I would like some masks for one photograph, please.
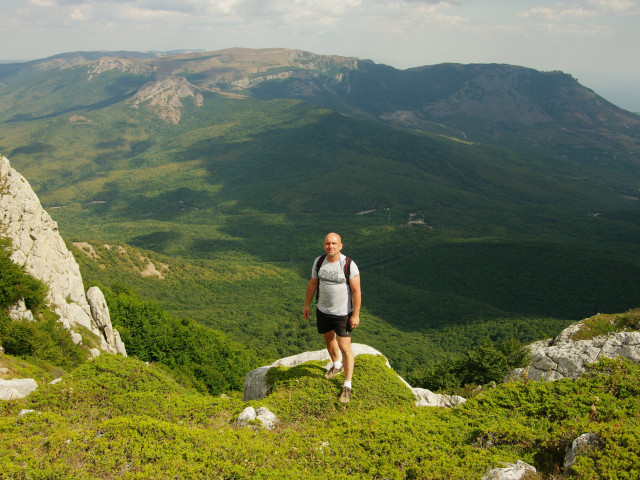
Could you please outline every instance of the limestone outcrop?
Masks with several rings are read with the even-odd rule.
[[[279,421],[277,417],[269,410],[265,407],[260,407],[256,409],[252,407],[246,407],[238,417],[237,422],[240,425],[245,426],[256,420],[260,421],[262,427],[268,430],[273,430],[278,425]]]
[[[7,401],[26,397],[31,393],[36,390],[38,386],[36,380],[26,378],[28,379],[14,379],[8,380],[0,379],[0,400]]]
[[[620,332],[599,336],[589,340],[573,340],[572,336],[583,326],[581,321],[564,330],[555,339],[536,342],[528,346],[531,354],[531,363],[528,367],[516,369],[509,375],[509,379],[521,378],[525,377],[531,380],[541,380],[554,381],[564,378],[575,379],[581,376],[586,370],[586,364],[598,362],[602,358],[611,358],[622,357],[640,363],[640,332]]]
[[[178,124],[181,118],[181,109],[183,105],[182,99],[189,97],[193,98],[198,106],[202,105],[203,101],[203,97],[198,88],[188,82],[185,77],[170,77],[157,81],[151,82],[143,86],[134,96],[130,102],[136,109],[143,103],[156,112],[161,119],[168,121],[174,124]]]
[[[415,402],[417,406],[444,407],[450,408],[458,406],[466,402],[466,399],[458,395],[436,394],[427,389],[417,388],[413,388],[413,392],[417,396],[418,400]]]
[[[520,460],[519,459],[515,464],[508,464],[504,467],[491,469],[487,474],[482,477],[482,480],[520,480],[524,478],[529,478],[530,475],[537,473],[536,468]]]
[[[564,462],[564,466],[565,470],[570,470],[573,466],[578,458],[591,448],[597,448],[601,442],[597,434],[587,433],[578,437],[567,447]]]
[[[327,349],[307,352],[277,360],[270,365],[255,369],[248,373],[245,378],[243,397],[243,401],[258,400],[262,399],[268,395],[272,386],[268,384],[266,377],[269,370],[275,366],[293,367],[309,361],[327,361],[326,369],[330,368],[331,361]],[[467,400],[458,396],[451,396],[443,394],[436,394],[426,389],[412,388],[402,377],[398,377],[412,392],[416,398],[415,405],[420,406],[447,407],[454,407],[463,403]],[[352,343],[352,349],[355,357],[364,354],[384,356],[381,352],[365,344]],[[391,368],[387,359],[386,366]]]
[[[92,309],[87,299],[78,265],[59,233],[57,224],[42,207],[38,198],[26,179],[10,165],[6,157],[0,156],[0,236],[11,238],[14,250],[11,257],[15,263],[24,266],[28,273],[44,282],[49,287],[48,302],[51,308],[60,316],[60,320],[67,329],[71,330],[75,342],[79,341],[81,337],[76,330],[81,326],[91,331],[102,339],[101,350],[126,355],[126,349],[118,334],[111,325],[108,310],[95,308],[97,319],[92,314]],[[19,305],[15,310],[15,315],[22,317],[28,316]],[[96,305],[104,301],[104,296],[100,301],[101,292],[97,297]]]
[[[94,286],[88,289],[86,295],[90,308],[91,315],[94,322],[94,326],[100,330],[108,345],[115,347],[116,351],[126,356],[126,351],[125,346],[120,337],[119,333],[113,327],[111,323],[109,311],[103,292],[99,288]]]

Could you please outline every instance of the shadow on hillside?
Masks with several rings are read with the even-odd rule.
[[[181,235],[174,231],[157,231],[152,233],[135,237],[134,237],[128,242],[132,245],[139,248],[150,250],[162,253],[169,251],[171,247],[180,241]]]

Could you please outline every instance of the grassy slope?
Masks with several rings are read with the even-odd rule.
[[[339,380],[325,381],[322,366],[313,362],[275,372],[273,394],[260,401],[244,403],[235,395],[213,398],[185,390],[155,367],[136,360],[107,355],[81,367],[54,385],[43,384],[28,398],[0,404],[0,435],[3,445],[0,468],[5,478],[113,479],[156,478],[301,478],[478,479],[490,468],[503,466],[505,462],[524,460],[539,469],[534,478],[635,478],[640,473],[638,409],[639,367],[625,362],[606,362],[578,381],[510,383],[487,390],[457,409],[415,408],[409,393],[377,357],[357,356],[356,371],[359,381],[350,404],[343,408],[336,399],[340,389]],[[247,406],[267,406],[281,422],[274,431],[236,425],[235,418]],[[567,444],[586,431],[599,436],[599,446],[585,452],[570,475],[561,468]],[[25,407],[36,412],[18,416]]]

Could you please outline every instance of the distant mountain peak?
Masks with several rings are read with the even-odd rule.
[[[141,87],[130,101],[134,108],[138,108],[141,104],[146,103],[149,108],[156,112],[161,119],[168,121],[174,124],[178,124],[181,118],[182,99],[189,97],[193,97],[197,105],[202,105],[203,101],[203,97],[198,88],[190,83],[183,77],[173,76],[148,83]]]
[[[153,67],[148,61],[137,59],[118,57],[101,57],[90,65],[88,73],[88,80],[92,80],[97,76],[106,72],[115,70],[140,75],[146,75],[153,72]]]

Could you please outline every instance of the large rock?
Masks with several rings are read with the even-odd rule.
[[[115,347],[116,351],[126,356],[126,351],[125,346],[120,337],[119,333],[112,327],[109,310],[103,292],[95,286],[88,289],[86,296],[89,304],[92,317],[94,321],[94,325],[101,331],[108,344]]]
[[[78,326],[82,326],[92,331],[102,339],[101,350],[126,355],[124,344],[115,340],[120,338],[114,330],[109,339],[103,335],[105,323],[111,328],[110,320],[102,317],[98,322],[93,318],[90,306],[85,295],[83,283],[78,265],[59,233],[57,224],[42,207],[38,198],[25,178],[11,167],[6,157],[0,156],[0,235],[11,239],[14,249],[11,257],[14,262],[24,267],[28,273],[44,282],[49,287],[48,302],[51,308],[60,316],[60,320],[65,327],[71,330]]]
[[[419,399],[415,402],[416,406],[445,407],[451,408],[452,407],[456,407],[466,402],[466,399],[460,396],[455,395],[439,394],[434,393],[427,389],[417,388],[413,388],[413,392]]]
[[[31,379],[18,379],[6,380],[0,379],[0,400],[6,401],[15,399],[24,398],[37,389],[38,386],[35,380]]]
[[[595,434],[590,433],[586,433],[575,439],[567,448],[564,461],[564,469],[571,469],[575,463],[578,457],[584,454],[591,448],[595,448],[599,445],[600,441],[599,437]]]
[[[496,468],[489,471],[486,475],[482,477],[482,480],[520,480],[527,477],[531,474],[536,474],[536,468],[520,460],[519,460],[514,464],[508,464],[502,468]]]
[[[610,358],[623,357],[636,362],[640,362],[640,332],[619,332],[601,336],[588,340],[573,340],[572,336],[583,326],[581,321],[566,329],[554,339],[536,342],[528,346],[531,353],[531,363],[528,367],[515,370],[509,375],[509,379],[526,377],[528,379],[553,381],[565,378],[576,379],[586,371],[586,364],[598,362],[602,358]]]
[[[8,312],[9,317],[15,320],[23,320],[32,321],[34,320],[33,313],[27,309],[24,299],[20,299],[17,303],[10,308]]]

